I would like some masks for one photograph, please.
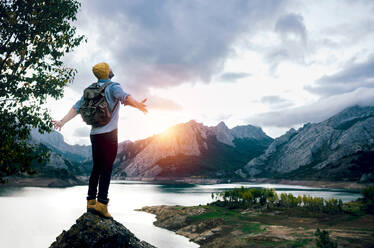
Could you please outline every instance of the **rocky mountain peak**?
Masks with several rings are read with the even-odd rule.
[[[260,140],[261,139],[271,139],[270,137],[265,134],[261,128],[256,126],[250,125],[241,125],[233,128],[231,130],[232,135],[236,138],[251,138]]]
[[[192,119],[184,124],[187,124],[185,125],[194,126],[200,124],[202,124],[193,119]]]
[[[173,126],[161,133],[155,135],[150,138],[148,144],[136,156],[130,164],[126,167],[124,171],[127,175],[132,176],[143,174],[151,177],[158,174],[162,169],[157,166],[152,166],[155,164],[161,159],[172,156],[175,156],[179,154],[183,154],[189,156],[198,156],[201,154],[200,147],[200,139],[205,139],[207,136],[207,128],[201,124],[193,120],[186,123],[181,123]]]
[[[363,107],[356,105],[355,106],[349,107],[345,109],[339,113],[331,117],[324,122],[325,124],[333,127],[339,129],[345,129],[349,127],[358,121],[369,118],[374,116],[374,106],[365,106]]]
[[[37,128],[32,128],[30,134],[31,134],[32,142],[37,143],[52,144],[56,146],[60,146],[64,144],[65,143],[63,135],[53,130],[49,133],[40,133]]]
[[[258,127],[251,125],[245,125],[237,126],[231,129],[228,128],[226,124],[222,121],[216,126],[212,127],[212,133],[216,136],[217,140],[221,142],[231,146],[235,146],[236,145],[232,142],[236,138],[240,139],[247,138],[261,140],[271,140],[273,139],[266,135],[260,127]]]
[[[216,136],[217,140],[228,145],[233,146],[235,146],[234,145],[233,141],[234,137],[231,133],[230,130],[222,120],[218,125],[212,128],[213,134]]]
[[[39,133],[38,129],[34,128],[31,129],[30,142],[36,144],[40,144],[40,143],[45,145],[53,151],[60,155],[61,155],[76,162],[81,162],[91,158],[91,146],[83,145],[71,145],[65,142],[62,134],[54,130],[49,133]]]
[[[217,125],[216,127],[222,129],[228,129],[227,125],[223,122],[225,121],[220,121]]]

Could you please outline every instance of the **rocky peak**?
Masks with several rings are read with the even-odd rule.
[[[30,134],[33,142],[48,144],[52,144],[56,146],[60,146],[64,144],[64,138],[62,134],[53,130],[49,133],[40,133],[37,128],[32,128]]]
[[[271,139],[270,137],[266,135],[260,127],[258,127],[251,125],[240,125],[242,126],[237,126],[231,129],[231,131],[232,135],[236,138],[251,138],[260,140],[263,139]]]
[[[212,128],[213,134],[216,136],[217,140],[228,145],[233,146],[234,146],[233,140],[234,138],[234,136],[232,135],[230,130],[222,120],[218,125]]]
[[[201,123],[199,123],[195,120],[192,119],[184,124],[188,125],[193,126],[200,124]]]
[[[97,215],[90,213],[84,213],[68,231],[64,231],[57,237],[55,242],[51,244],[50,248],[78,248],[85,247],[108,248],[128,247],[129,248],[155,248],[155,247],[145,242],[140,240],[124,226],[120,223],[112,219],[105,219]]]
[[[331,117],[322,123],[331,126],[335,128],[340,129],[344,128],[344,129],[348,128],[358,121],[369,118],[374,116],[374,106],[368,106],[362,107],[357,105],[355,106],[349,107],[345,109],[339,113]]]
[[[205,139],[207,136],[207,127],[203,126],[202,124],[195,121],[188,121],[190,122],[174,125],[162,133],[153,136],[149,139],[149,143],[136,156],[130,164],[126,167],[124,171],[127,175],[132,176],[143,174],[151,177],[159,173],[161,169],[157,166],[153,166],[161,159],[180,154],[191,156],[198,156],[201,154],[200,147],[201,138]]]
[[[30,135],[30,142],[36,144],[40,144],[40,143],[45,145],[52,150],[60,155],[64,156],[66,158],[76,162],[81,162],[91,158],[91,146],[83,145],[71,145],[65,142],[63,135],[53,129],[50,133],[39,133],[38,129],[32,128]]]
[[[211,133],[216,136],[217,140],[221,142],[231,146],[235,146],[234,142],[232,141],[236,138],[240,139],[245,138],[261,140],[272,140],[272,138],[271,138],[265,134],[261,128],[251,125],[247,125],[237,126],[231,129],[230,130],[222,120],[218,125],[211,128]]]
[[[183,132],[188,132],[192,131],[197,134],[203,129],[204,129],[204,125],[202,123],[196,122],[195,120],[191,120],[185,123],[180,123],[168,128],[166,132],[174,132],[174,136],[183,135]]]
[[[264,155],[268,156],[272,154],[278,150],[278,148],[290,141],[298,132],[293,128],[292,128],[289,130],[283,135],[275,139],[270,145],[266,151]]]
[[[220,121],[217,125],[216,127],[220,129],[228,129],[227,125],[222,121]]]

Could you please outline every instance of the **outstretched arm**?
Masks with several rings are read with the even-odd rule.
[[[144,113],[145,115],[148,111],[146,107],[148,106],[145,103],[147,99],[147,98],[144,99],[140,102],[136,101],[131,95],[129,95],[126,97],[125,104],[127,104],[138,109]]]
[[[60,131],[61,129],[65,124],[66,123],[72,119],[78,114],[75,108],[72,107],[66,115],[59,121],[53,120],[52,122],[56,130]]]

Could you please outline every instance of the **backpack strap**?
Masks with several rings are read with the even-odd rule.
[[[110,81],[106,83],[102,86],[100,87],[102,88],[101,91],[104,91],[106,87],[113,83],[114,82]],[[119,101],[117,100],[115,105],[112,110],[111,112],[110,110],[111,114],[112,114],[117,106]]]
[[[119,101],[120,100],[117,100],[115,105],[112,110],[111,112],[110,110],[111,114],[112,114],[117,106]]]
[[[114,82],[110,81],[106,83],[102,86],[101,87],[101,91],[104,91],[107,86],[113,83]]]

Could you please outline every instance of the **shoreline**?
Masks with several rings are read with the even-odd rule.
[[[263,178],[243,179],[240,180],[236,179],[204,178],[184,177],[176,177],[172,178],[168,177],[154,177],[150,178],[138,177],[128,177],[126,178],[117,180],[132,181],[136,181],[157,183],[172,184],[179,184],[183,183],[188,184],[211,184],[234,183],[250,183],[259,184],[266,183],[277,184],[294,185],[311,187],[320,188],[339,189],[350,190],[358,191],[374,183],[362,183],[350,181],[334,181],[300,180],[278,179],[267,178]]]
[[[68,187],[80,185],[84,185],[88,184],[88,178],[81,176],[77,176],[76,178],[62,179],[58,178],[42,177],[30,177],[10,176],[12,177],[7,177],[3,179],[8,181],[4,184],[0,184],[0,187],[8,187],[6,186],[15,187]]]
[[[347,181],[331,181],[303,180],[299,180],[279,179],[259,178],[254,181],[257,183],[273,183],[277,184],[296,185],[321,188],[337,189],[354,190],[360,190],[367,187],[368,186],[374,184],[372,183],[362,183]]]
[[[374,183],[363,183],[344,181],[327,181],[305,180],[274,179],[268,178],[259,178],[243,180],[231,179],[204,178],[186,177],[176,177],[172,178],[168,177],[156,177],[151,178],[137,177],[129,177],[125,178],[115,178],[111,181],[135,181],[159,184],[213,184],[236,183],[271,184],[279,184],[311,187],[331,189],[339,189],[351,191],[359,191],[368,186]],[[29,177],[11,176],[3,178],[8,180],[8,182],[4,184],[0,184],[0,187],[8,186],[17,187],[69,187],[79,185],[88,185],[89,176],[76,176],[76,178],[65,179],[45,177]]]

